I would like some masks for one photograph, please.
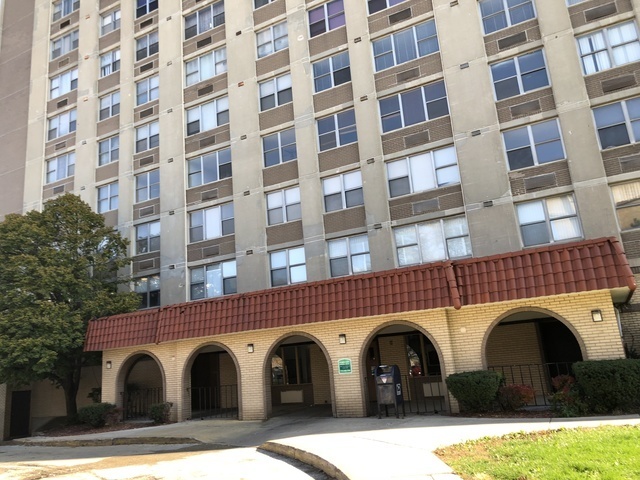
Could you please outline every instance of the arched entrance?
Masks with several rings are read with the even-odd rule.
[[[239,418],[239,377],[236,359],[221,345],[207,345],[198,349],[192,356],[186,366],[185,377],[185,383],[187,387],[187,404],[191,406],[187,418],[205,418],[209,417],[226,418]]]
[[[448,410],[446,390],[443,378],[442,358],[435,344],[429,337],[412,325],[403,323],[388,325],[376,332],[364,349],[364,356],[362,364],[366,366],[366,380],[365,395],[367,399],[368,415],[374,415],[378,412],[376,384],[374,373],[377,366],[382,365],[398,365],[401,374],[403,394],[406,413],[436,413]]]
[[[542,310],[521,310],[507,315],[496,323],[486,334],[484,349],[484,356],[486,368],[502,373],[507,384],[523,384],[531,386],[535,391],[535,397],[532,405],[547,405],[552,391],[552,379],[558,375],[571,374],[573,363],[583,360],[583,350],[579,339],[569,326],[549,312]]]
[[[325,349],[315,338],[302,334],[294,334],[279,340],[271,350],[265,361],[266,409],[268,417],[286,414],[297,413],[316,416],[332,416],[334,407],[333,396],[333,382],[328,355]]]
[[[158,360],[149,354],[145,353],[139,353],[130,357],[124,364],[121,370],[118,387],[124,420],[144,418],[149,418],[149,406],[165,401],[164,374]]]

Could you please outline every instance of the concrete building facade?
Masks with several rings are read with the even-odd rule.
[[[640,309],[628,300],[635,286],[624,278],[640,271],[640,128],[639,0],[366,0],[228,0],[36,0],[3,10],[22,19],[3,29],[0,50],[1,74],[12,79],[0,87],[0,97],[26,102],[23,121],[5,117],[0,138],[20,143],[0,173],[1,184],[23,189],[12,194],[8,212],[41,208],[45,201],[66,192],[78,193],[131,241],[132,273],[145,310],[128,320],[155,317],[156,337],[115,330],[113,343],[101,333],[87,341],[103,353],[103,399],[127,406],[127,385],[158,391],[158,399],[173,402],[175,419],[192,417],[196,376],[198,385],[234,386],[229,401],[242,419],[264,418],[281,403],[331,404],[334,415],[365,415],[374,394],[369,371],[377,363],[398,363],[408,380],[413,366],[420,366],[419,377],[432,377],[429,398],[442,397],[442,409],[458,408],[441,385],[445,374],[479,368],[555,363],[569,349],[567,360],[621,357],[640,345]],[[323,318],[308,314],[308,321],[257,324],[212,335],[162,335],[162,309],[180,305],[229,303],[256,292],[289,291],[315,284],[334,285],[338,278],[380,277],[397,270],[452,262],[456,272],[470,258],[485,266],[514,252],[536,259],[541,245],[559,253],[589,248],[584,269],[563,268],[565,272],[595,272],[602,237],[611,246],[619,275],[603,275],[609,282],[539,291],[531,285],[515,296],[495,294],[516,289],[517,273],[549,283],[550,279],[504,266],[505,283],[470,303],[450,292],[451,303],[411,305],[391,313]],[[29,51],[28,81],[10,74],[8,61],[17,45]],[[156,366],[149,383],[126,380],[152,358]],[[576,340],[571,349],[548,338],[566,338],[551,325],[561,323]],[[355,289],[347,299],[357,305],[366,292]],[[502,342],[488,339],[499,323]],[[449,278],[448,289],[466,289]],[[26,125],[16,135],[10,125]]]

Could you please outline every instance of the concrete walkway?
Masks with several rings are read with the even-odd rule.
[[[176,424],[74,437],[64,437],[65,441],[103,440],[121,438],[143,443],[153,438],[175,439],[190,438],[206,444],[221,447],[251,447],[270,451],[311,464],[338,479],[361,480],[417,479],[450,480],[458,478],[449,467],[438,459],[433,452],[436,448],[486,436],[499,436],[514,432],[610,425],[640,424],[640,415],[612,417],[593,417],[573,419],[494,419],[439,416],[408,416],[404,419],[386,418],[340,418],[287,415],[273,418],[267,421],[195,420]],[[37,444],[43,442],[63,440],[62,438],[32,437],[21,442]]]

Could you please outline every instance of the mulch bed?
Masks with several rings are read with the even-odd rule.
[[[67,425],[59,426],[43,431],[37,433],[36,436],[58,437],[90,434],[135,429],[145,427],[153,426],[153,423],[141,423],[119,423],[98,428],[96,428],[83,424]]]

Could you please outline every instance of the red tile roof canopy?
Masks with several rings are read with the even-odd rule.
[[[636,288],[635,280],[620,243],[614,237],[550,246],[487,257],[435,263],[272,289],[172,305],[160,308],[102,318],[90,322],[85,343],[85,351],[96,351],[277,327],[446,307],[461,308],[462,306],[604,289],[627,288],[630,295]]]

